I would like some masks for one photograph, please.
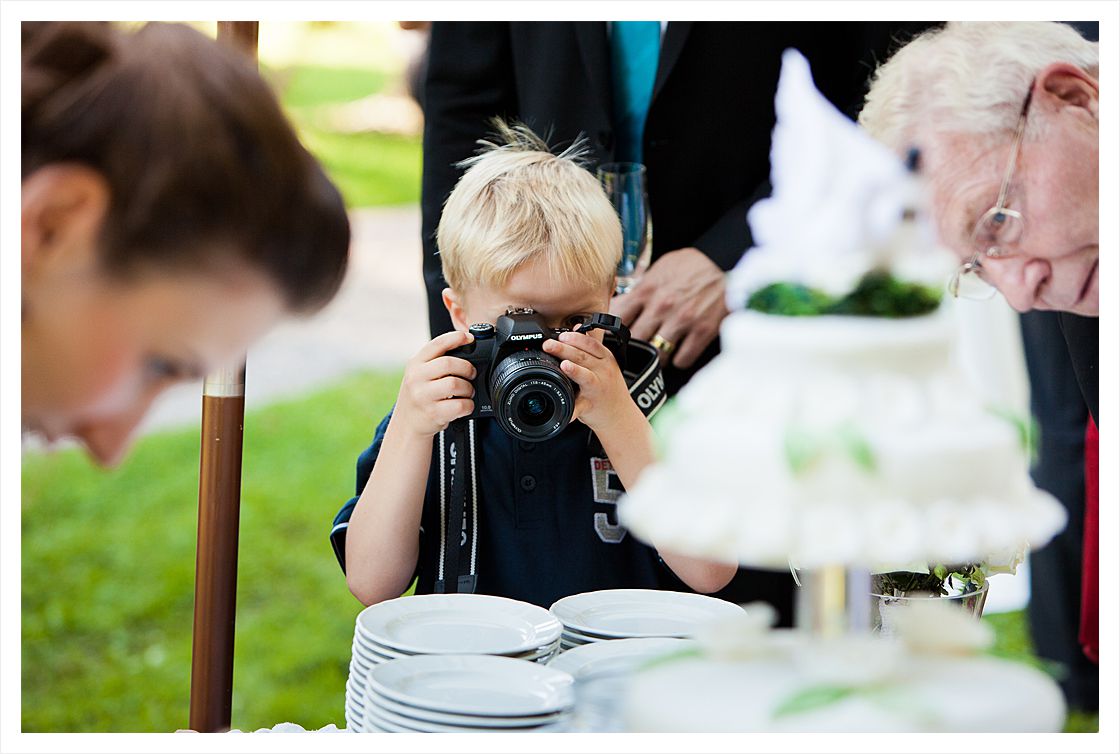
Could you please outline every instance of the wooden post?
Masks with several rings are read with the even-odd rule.
[[[206,378],[203,389],[200,464],[199,505],[189,724],[190,729],[202,732],[228,731],[231,721],[240,495],[243,442],[245,364],[238,368],[220,371]],[[218,42],[234,45],[256,58],[258,31],[257,22],[218,22]]]

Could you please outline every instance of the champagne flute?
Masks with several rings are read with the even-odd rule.
[[[597,172],[598,179],[619,216],[622,229],[623,250],[617,272],[616,294],[624,294],[631,290],[649,265],[651,252],[651,236],[652,232],[646,184],[646,167],[640,163],[628,162],[617,162],[600,165]]]

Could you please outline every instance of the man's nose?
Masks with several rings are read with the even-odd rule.
[[[985,277],[997,288],[1011,306],[1019,312],[1029,311],[1036,306],[1042,287],[1051,275],[1050,267],[1046,260],[1012,257],[983,260]]]

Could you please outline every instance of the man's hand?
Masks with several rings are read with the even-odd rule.
[[[595,336],[574,331],[561,333],[558,340],[546,340],[543,347],[546,352],[561,360],[561,370],[579,386],[580,390],[574,406],[574,416],[598,434],[602,431],[622,426],[627,414],[637,412],[641,416],[630,396],[623,374],[611,351]]]
[[[663,352],[662,363],[671,355],[673,367],[689,368],[718,334],[720,322],[728,313],[725,301],[724,273],[700,250],[689,247],[666,253],[648,268],[631,292],[613,298],[610,309],[629,326],[632,336],[647,341],[657,335],[674,345],[670,354]]]

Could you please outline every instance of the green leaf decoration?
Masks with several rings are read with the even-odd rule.
[[[941,288],[897,280],[886,271],[876,270],[865,275],[852,292],[839,297],[796,283],[775,283],[753,292],[746,303],[747,309],[764,313],[788,316],[842,315],[899,318],[919,316],[935,311],[941,302]]]
[[[805,473],[822,455],[823,447],[819,439],[804,431],[796,428],[788,428],[784,440],[784,447],[787,464],[794,475],[799,476]]]
[[[845,425],[838,430],[838,440],[845,451],[858,466],[868,473],[874,473],[877,467],[877,459],[868,439],[852,425]]]
[[[906,571],[898,571],[873,575],[873,591],[877,594],[889,596],[900,596],[913,592],[926,592],[934,594],[947,595],[947,591],[944,585],[944,577],[939,577],[936,572],[938,566],[930,567],[930,573],[925,574]]]
[[[807,688],[796,693],[781,703],[772,713],[772,717],[775,719],[808,712],[839,702],[857,692],[857,688],[849,686],[827,685],[821,685]]]
[[[1041,433],[1040,426],[1036,418],[1032,416],[1025,416],[1004,406],[989,405],[986,410],[991,414],[1005,421],[1014,427],[1018,435],[1021,448],[1028,456],[1032,466],[1038,461],[1039,442]]]

